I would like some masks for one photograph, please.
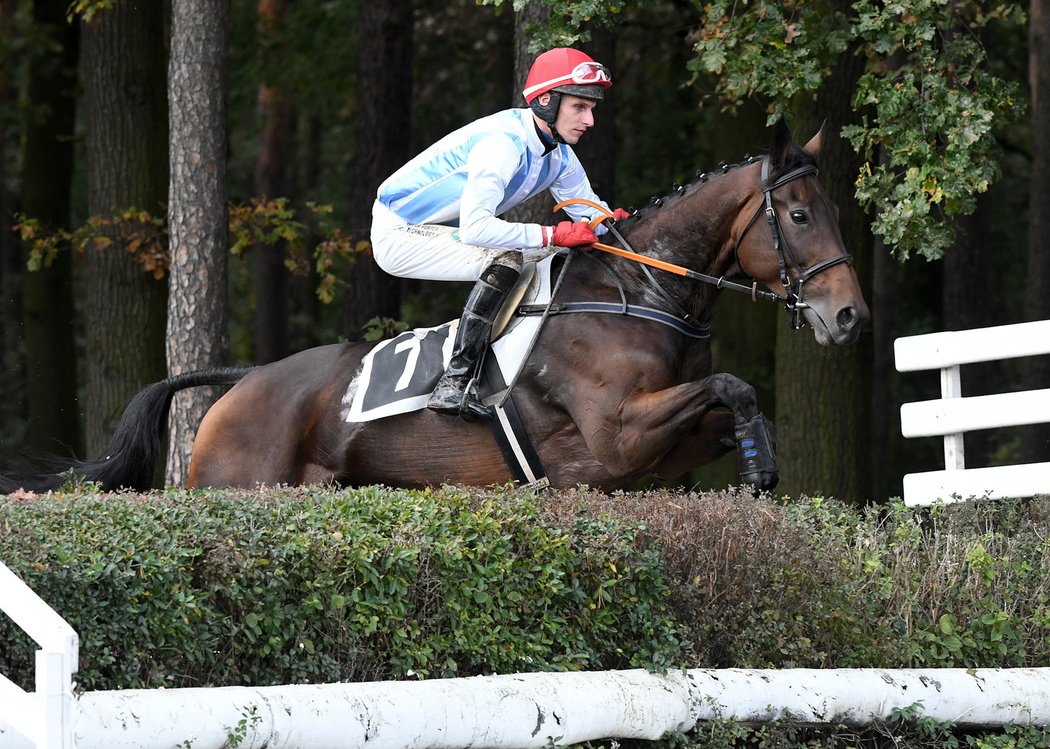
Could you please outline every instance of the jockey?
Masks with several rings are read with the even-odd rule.
[[[482,118],[447,135],[399,169],[380,186],[374,207],[371,237],[374,258],[381,268],[395,276],[433,280],[476,281],[460,320],[449,365],[427,402],[429,409],[470,419],[491,414],[470,391],[477,366],[490,338],[493,321],[526,262],[535,262],[553,253],[557,247],[587,246],[598,240],[582,206],[567,206],[566,211],[574,219],[551,226],[511,222],[498,218],[508,210],[547,189],[558,202],[571,198],[584,198],[608,207],[593,191],[581,164],[571,148],[594,122],[593,110],[612,81],[606,68],[578,50],[558,47],[536,57],[522,93],[529,108],[510,109]],[[619,208],[613,213],[616,220],[628,215]]]

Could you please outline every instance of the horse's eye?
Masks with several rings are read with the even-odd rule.
[[[806,212],[802,210],[792,210],[790,213],[790,217],[794,224],[805,224],[809,222],[808,216]]]

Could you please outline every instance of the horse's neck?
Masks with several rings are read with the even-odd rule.
[[[725,173],[693,182],[644,211],[634,232],[639,241],[651,248],[650,253],[664,260],[710,275],[721,276],[733,262],[731,237],[734,225],[747,205],[757,195],[758,165],[731,168]]]
[[[690,270],[716,277],[725,276],[734,262],[732,242],[733,225],[753,195],[752,178],[743,168],[705,182],[688,185],[683,192],[666,198],[661,206],[648,208],[641,217],[624,228],[624,238],[635,251]],[[650,273],[690,316],[702,320],[708,317],[717,292],[713,286],[664,271],[655,270]],[[614,258],[611,262],[627,293],[643,304],[663,309],[670,306],[639,264],[634,261]]]

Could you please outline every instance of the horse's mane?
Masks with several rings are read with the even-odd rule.
[[[719,180],[736,169],[755,164],[765,157],[746,155],[743,160],[732,164],[722,161],[714,171],[697,170],[690,181],[684,184],[673,183],[670,191],[661,196],[653,196],[647,205],[639,210],[631,210],[631,216],[618,223],[626,236],[636,227],[640,227],[642,223],[670,213],[669,209],[688,196],[708,187],[718,184]],[[665,307],[666,297],[656,291],[644,274],[650,273],[642,266],[628,261],[608,260],[613,265],[619,267],[622,271],[619,276],[621,288],[641,303],[659,307]],[[766,184],[772,184],[782,175],[800,167],[815,163],[815,159],[800,146],[791,143],[783,160],[766,178]],[[707,307],[709,295],[715,292],[704,287],[695,294],[677,301],[694,319],[704,317],[703,310]],[[668,278],[667,287],[673,287],[676,283]],[[635,247],[636,251],[645,252],[645,248]],[[693,268],[704,273],[703,268]]]
[[[734,163],[720,162],[714,171],[696,170],[691,180],[685,183],[673,183],[670,189],[665,194],[652,196],[647,204],[640,209],[628,208],[631,215],[630,219],[640,220],[653,215],[662,207],[671,205],[686,194],[699,186],[703,186],[734,169],[752,164],[764,158],[747,154],[741,161]],[[792,144],[788,152],[788,156],[782,164],[768,176],[767,182],[774,182],[782,175],[796,168],[816,162],[815,158],[797,144]]]

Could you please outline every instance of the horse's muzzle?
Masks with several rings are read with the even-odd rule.
[[[855,342],[871,316],[865,303],[849,304],[833,309],[828,309],[826,304],[813,300],[803,311],[803,317],[813,328],[815,340],[821,345],[845,345]]]

